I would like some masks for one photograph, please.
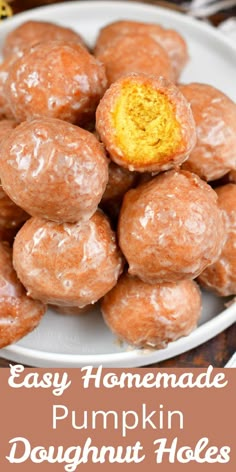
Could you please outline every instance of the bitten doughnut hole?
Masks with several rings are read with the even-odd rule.
[[[195,124],[189,104],[176,86],[166,78],[143,74],[132,74],[121,78],[111,85],[100,102],[96,112],[96,129],[111,158],[115,163],[132,171],[145,172],[158,172],[167,170],[183,163],[188,157],[196,142],[196,135]]]
[[[176,152],[181,145],[182,139],[181,128],[175,116],[174,106],[164,94],[155,90],[150,86],[139,84],[134,85],[127,83],[123,85],[121,93],[117,100],[113,116],[114,126],[116,130],[116,139],[126,157],[127,162],[132,165],[134,163],[152,163],[157,162]]]

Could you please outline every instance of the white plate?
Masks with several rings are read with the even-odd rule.
[[[17,343],[6,348],[1,351],[1,356],[17,362],[42,367],[77,367],[85,365],[98,365],[122,367],[142,366],[167,359],[184,352],[205,342],[219,333],[236,321],[236,303],[225,310],[224,300],[207,293],[203,295],[203,314],[199,327],[190,335],[170,344],[167,349],[155,351],[131,349],[126,345],[120,346],[104,324],[98,311],[82,317],[61,316],[49,311],[37,329]],[[235,78],[236,74],[236,50],[224,36],[213,28],[183,15],[167,10],[145,4],[122,2],[98,2],[73,2],[40,8],[21,14],[1,24],[0,31],[0,45],[8,32],[24,21],[32,19],[53,21],[73,28],[82,34],[91,45],[93,43],[100,27],[117,19],[130,19],[148,22],[157,22],[166,27],[174,28],[184,36],[188,42],[191,59],[181,79],[186,82],[195,81],[206,82],[219,88],[229,95],[232,99],[236,100]]]

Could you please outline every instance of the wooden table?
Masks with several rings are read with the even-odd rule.
[[[236,350],[236,322],[235,324],[216,337],[199,347],[181,355],[158,364],[153,364],[152,367],[202,367],[207,366],[210,364],[216,367],[223,367],[228,360]],[[46,0],[13,0],[11,4],[14,13],[16,13],[39,6],[55,3],[59,3],[66,0],[58,0],[54,1]],[[226,13],[222,13],[210,18],[213,24],[217,24],[226,17]],[[5,360],[0,358],[0,367],[7,367],[9,363]],[[165,2],[151,1],[148,0],[146,3],[161,4],[165,4]],[[173,6],[173,8],[178,8],[178,6]],[[180,3],[177,0],[176,3]]]

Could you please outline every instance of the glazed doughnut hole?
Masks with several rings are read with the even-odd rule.
[[[196,139],[195,125],[189,104],[176,86],[163,77],[158,77],[134,74],[120,79],[109,88],[98,106],[96,114],[96,128],[112,160],[118,164],[132,171],[155,171],[159,172],[176,166],[184,162],[195,145]]]
[[[219,257],[215,263],[206,268],[200,275],[198,279],[199,283],[204,287],[212,291],[221,296],[228,296],[236,294],[236,185],[231,183],[217,188],[216,192],[218,196],[218,200],[219,206],[224,213],[227,225],[226,228],[226,232],[227,240]]]
[[[105,65],[105,67],[109,86],[121,77],[133,73],[140,73],[151,74],[157,76],[164,76],[174,82],[174,72],[172,68],[171,63],[166,52],[161,45],[148,35],[143,34],[135,35],[122,35],[117,37],[115,41],[112,42],[111,46],[108,45],[104,52],[96,57]],[[137,55],[137,50],[139,51]]]
[[[225,175],[231,170],[236,170],[236,104],[222,92],[212,86],[206,84],[192,83],[193,84],[181,85],[180,89],[190,104],[196,124],[197,136],[197,142],[195,147],[192,151],[188,160],[184,163],[183,168],[197,174],[205,180],[212,181],[220,178]]]
[[[27,296],[24,288],[18,279],[12,265],[12,251],[7,243],[0,242],[0,349],[12,343],[17,341],[37,327],[46,311],[46,306],[41,303],[41,302],[33,300]]]
[[[158,283],[175,282],[186,279],[194,279],[209,265],[216,261],[222,250],[225,240],[225,224],[223,214],[217,203],[217,195],[213,189],[196,175],[185,171],[169,171],[156,177],[149,182],[127,192],[124,198],[120,214],[118,229],[119,241],[120,246],[129,264],[129,273],[137,276],[146,283]]]
[[[107,82],[104,65],[97,60],[81,45],[71,41],[52,40],[37,44],[25,52],[23,56],[15,60],[9,69],[8,76],[4,85],[4,92],[11,111],[15,119],[20,122],[41,117],[56,118],[81,125],[90,121],[94,114],[97,106],[107,87]]]
[[[121,277],[116,285],[104,298],[102,304],[102,311],[104,319],[109,327],[120,339],[138,347],[148,347],[160,349],[166,347],[168,343],[188,334],[195,329],[201,313],[201,298],[200,291],[196,283],[192,281],[182,281],[175,284],[147,284],[138,279],[126,274]]]
[[[177,31],[164,28],[158,24],[144,23],[133,21],[121,20],[110,24],[101,29],[97,38],[95,49],[95,55],[97,56],[101,55],[116,42],[117,38],[121,36],[130,36],[137,37],[137,35],[148,35],[159,44],[160,44],[167,54],[171,63],[175,78],[177,80],[188,60],[188,50],[186,42],[182,36]]]
[[[108,179],[108,161],[103,148],[93,134],[83,129],[60,120],[47,118],[48,119],[39,119],[23,123],[13,130],[4,143],[0,152],[1,156],[0,176],[4,190],[14,202],[32,216],[37,216],[61,223],[66,222],[76,222],[80,220],[87,219],[94,214],[105,190]]]
[[[115,235],[111,228],[108,220],[101,211],[97,211],[90,220],[75,224],[65,224],[61,225],[38,218],[33,218],[26,222],[16,236],[13,248],[13,262],[19,278],[32,298],[40,300],[48,304],[68,306],[75,306],[81,308],[96,302],[115,286],[123,268],[123,259],[117,246]]]

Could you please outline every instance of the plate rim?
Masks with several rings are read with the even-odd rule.
[[[58,367],[62,366],[71,367],[78,367],[92,364],[96,366],[100,365],[118,367],[135,367],[148,365],[148,364],[162,361],[183,353],[200,345],[211,339],[234,323],[236,322],[236,302],[232,305],[203,324],[196,329],[189,335],[169,344],[168,349],[154,350],[141,350],[136,348],[126,351],[102,354],[71,354],[53,353],[45,351],[36,350],[15,344],[10,345],[0,351],[2,357],[14,361],[23,359],[26,364],[33,361],[36,366],[43,367]],[[114,9],[127,7],[130,9],[153,12],[158,15],[158,12],[165,17],[175,19],[178,21],[192,25],[200,31],[202,30],[212,37],[215,37],[236,55],[236,46],[221,31],[214,27],[190,16],[155,5],[137,2],[128,2],[124,0],[116,0],[111,3],[109,0],[101,1],[83,1],[69,2],[43,6],[20,13],[8,19],[5,23],[1,25],[0,34],[0,38],[5,36],[5,35],[11,27],[29,19],[35,19],[39,13],[40,20],[40,13],[48,13],[49,16],[56,12],[66,10],[84,9],[94,11],[95,8],[103,9],[105,8]],[[208,332],[212,329],[210,336]]]
[[[189,339],[190,335],[179,338],[178,340],[170,343],[166,349],[157,350],[137,349],[133,349],[129,351],[122,351],[121,353],[89,354],[73,354],[51,353],[31,349],[14,344],[10,345],[2,350],[0,350],[2,357],[6,358],[13,361],[17,358],[24,358],[24,363],[33,358],[40,362],[40,367],[44,367],[49,366],[53,367],[64,366],[77,367],[89,365],[99,366],[99,365],[119,367],[123,366],[122,361],[126,358],[125,367],[133,367],[144,366],[156,362],[169,359],[201,345],[215,336],[236,322],[236,303],[234,302],[222,312],[198,327],[191,333],[191,338]],[[222,328],[219,332],[218,328],[219,324]],[[210,335],[209,334],[210,328],[213,328]],[[144,361],[140,366],[140,360]],[[54,366],[50,365],[53,360]],[[154,359],[159,356],[161,359]],[[11,359],[8,358],[10,353]],[[198,341],[201,337],[201,342]],[[170,351],[168,355],[168,348]]]

